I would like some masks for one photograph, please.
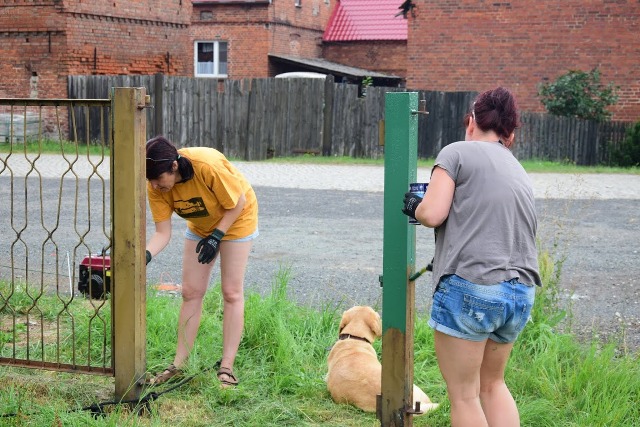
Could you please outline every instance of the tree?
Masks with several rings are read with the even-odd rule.
[[[595,68],[588,73],[580,70],[571,70],[558,78],[555,82],[545,83],[540,85],[538,94],[541,98],[542,103],[551,115],[563,116],[602,121],[610,119],[612,113],[606,109],[618,101],[617,87],[610,83],[604,86],[600,81],[600,71]]]

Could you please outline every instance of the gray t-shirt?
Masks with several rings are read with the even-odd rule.
[[[455,191],[448,218],[436,230],[436,243],[433,276],[436,285],[443,275],[455,274],[471,282],[482,285],[491,285],[516,278],[519,282],[529,285],[542,285],[538,270],[536,239],[537,220],[531,180],[511,151],[498,142],[460,141],[443,147],[436,159],[435,165],[443,168],[455,183]]]

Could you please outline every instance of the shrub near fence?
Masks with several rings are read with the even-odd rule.
[[[385,150],[380,145],[380,121],[384,119],[385,92],[405,90],[400,88],[368,87],[366,97],[359,97],[357,85],[333,83],[333,79],[265,79],[223,80],[157,75],[153,76],[70,76],[68,80],[68,96],[72,99],[91,99],[108,98],[110,87],[146,87],[155,108],[147,110],[147,137],[163,134],[180,146],[213,146],[231,157],[253,160],[307,153],[368,158],[381,158]],[[616,122],[596,122],[523,112],[522,118],[523,127],[517,131],[514,153],[520,160],[535,159],[570,162],[581,165],[608,164],[611,147],[620,143],[629,124]],[[418,142],[418,157],[423,158],[435,157],[442,147],[452,142],[464,139],[463,117],[470,107],[476,92],[417,91],[419,100],[425,100],[428,115],[419,115]],[[79,139],[84,140],[83,129],[78,128]]]

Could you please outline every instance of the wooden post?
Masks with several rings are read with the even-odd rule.
[[[334,76],[330,74],[325,78],[324,85],[324,96],[323,113],[322,147],[321,151],[323,156],[331,156],[333,132],[333,113],[334,91]]]
[[[157,73],[154,77],[154,97],[153,101],[154,109],[154,122],[153,135],[164,135],[164,87],[165,79],[163,74]]]
[[[113,144],[111,152],[111,201],[112,223],[111,277],[112,289],[113,358],[115,377],[115,395],[120,399],[139,399],[142,389],[139,380],[144,376],[146,369],[146,267],[145,256],[146,234],[146,196],[144,160],[145,156],[146,116],[144,109],[149,101],[145,88],[111,88],[113,124]]]
[[[415,293],[414,283],[408,280],[415,267],[415,226],[408,223],[408,217],[401,212],[403,195],[408,191],[410,183],[415,181],[417,164],[417,116],[418,98],[416,92],[398,92],[385,94],[385,156],[383,259],[383,274],[382,279],[383,293],[382,378],[382,394],[378,400],[377,413],[383,427],[412,426],[412,416],[406,409],[411,409],[413,397],[413,336]]]

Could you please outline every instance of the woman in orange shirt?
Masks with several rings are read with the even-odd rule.
[[[258,235],[258,202],[249,181],[218,151],[207,147],[198,147],[178,149],[167,139],[159,135],[146,143],[146,171],[148,200],[156,229],[146,246],[147,263],[168,245],[171,235],[171,217],[174,212],[187,221],[187,230],[184,243],[182,274],[182,303],[179,316],[177,348],[173,363],[162,372],[151,379],[150,384],[160,384],[180,374],[192,348],[199,328],[203,302],[216,258],[220,253],[221,288],[224,301],[223,320],[223,345],[222,358],[216,363],[217,375],[223,386],[235,386],[239,382],[232,369],[240,343],[244,321],[244,298],[243,289],[244,277],[252,242]]]

